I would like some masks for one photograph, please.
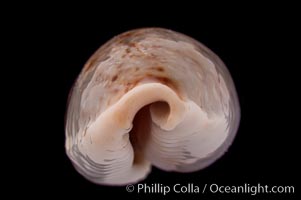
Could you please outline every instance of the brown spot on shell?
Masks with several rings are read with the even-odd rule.
[[[157,67],[157,70],[161,72],[164,72],[164,68],[160,67]]]
[[[114,75],[111,80],[113,82],[117,80],[118,76],[119,75]]]
[[[125,33],[120,35],[118,38],[120,41],[119,42],[124,44],[128,44],[130,42],[129,39],[130,38],[134,35],[134,32],[130,31],[131,32],[127,32]]]
[[[161,72],[164,72],[165,71],[163,67],[161,66],[154,66],[156,67],[151,67],[151,69]]]
[[[133,48],[137,48],[137,44],[133,42],[129,42],[131,43],[128,43],[128,46]]]

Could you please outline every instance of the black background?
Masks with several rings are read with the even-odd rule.
[[[100,10],[74,9],[69,7],[47,11],[41,10],[21,22],[34,31],[24,30],[26,34],[24,38],[27,46],[34,50],[35,60],[39,67],[34,69],[38,79],[31,85],[37,97],[33,100],[34,106],[41,113],[30,119],[35,121],[36,132],[31,133],[35,141],[29,148],[33,161],[28,162],[27,180],[32,180],[21,183],[20,187],[29,186],[29,192],[43,191],[43,195],[52,195],[59,196],[65,194],[72,196],[84,195],[85,198],[109,199],[119,196],[140,199],[144,198],[147,194],[127,193],[124,187],[111,187],[95,185],[86,180],[76,172],[65,153],[64,144],[65,139],[64,130],[64,118],[68,93],[86,61],[101,45],[114,36],[130,29],[145,27],[159,27],[166,28],[181,32],[198,40],[215,52],[226,64],[231,74],[236,86],[241,107],[241,123],[236,137],[228,152],[220,159],[209,167],[196,173],[185,174],[175,173],[167,173],[154,168],[146,180],[142,182],[147,184],[158,183],[171,186],[177,183],[184,185],[191,182],[197,185],[216,183],[222,185],[262,184],[275,185],[294,185],[297,194],[297,177],[299,173],[297,163],[300,159],[300,155],[297,150],[297,135],[301,133],[297,127],[300,117],[296,115],[299,108],[295,95],[300,92],[299,83],[296,77],[298,65],[294,60],[294,56],[296,45],[293,36],[297,22],[293,12],[284,8],[276,10],[270,8],[254,9],[247,10],[245,6],[231,11],[225,10],[221,12],[212,8],[206,8],[210,12],[205,12],[200,8],[191,11],[184,8],[166,13],[165,9],[151,11],[139,10],[119,12],[112,7],[108,8],[108,12],[104,14],[105,6]],[[222,194],[175,194],[164,197],[160,194],[155,194],[155,199],[163,199],[173,196],[177,199],[189,199],[224,198]],[[286,199],[296,196],[288,194],[275,194],[273,195],[257,195],[255,199],[266,197]],[[254,199],[249,195],[233,195],[226,196],[239,199],[244,198]],[[43,17],[41,22],[35,18]],[[289,13],[284,15],[283,10]]]

